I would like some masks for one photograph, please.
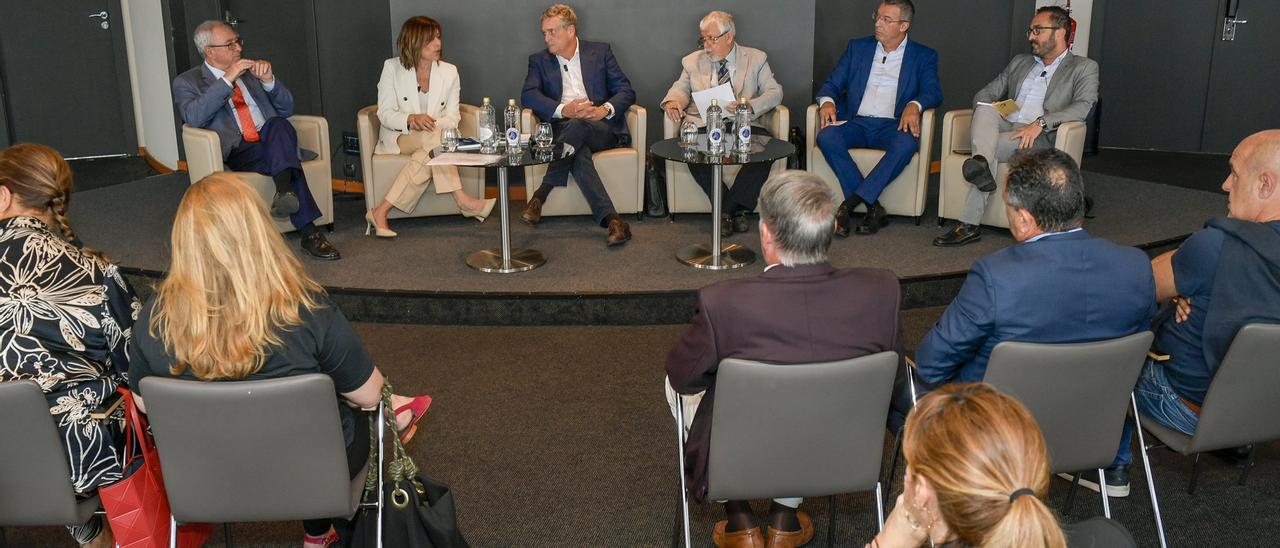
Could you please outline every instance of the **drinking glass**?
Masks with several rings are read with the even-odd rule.
[[[444,128],[442,134],[442,147],[445,152],[456,152],[458,147],[459,136],[456,128],[448,127],[450,128]]]
[[[689,148],[696,146],[698,138],[698,130],[697,125],[692,121],[687,119],[681,124],[680,135],[680,143],[682,147]]]
[[[553,139],[552,127],[549,123],[544,122],[537,124],[534,140],[535,140],[535,144],[538,148],[547,149],[551,147]]]

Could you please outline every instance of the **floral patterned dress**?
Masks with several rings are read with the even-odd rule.
[[[90,419],[89,414],[124,381],[128,365],[127,344],[141,305],[116,266],[86,254],[49,230],[45,223],[33,217],[21,216],[0,220],[0,381],[31,379],[38,383],[48,398],[50,410],[66,448],[73,486],[81,494],[122,479],[119,421]]]

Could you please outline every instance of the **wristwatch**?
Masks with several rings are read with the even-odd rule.
[[[1047,129],[1047,123],[1044,119],[1043,117],[1039,117],[1034,121],[1038,124],[1042,131]]]

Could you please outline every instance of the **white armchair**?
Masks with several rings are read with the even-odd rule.
[[[879,201],[889,214],[913,217],[917,226],[925,209],[930,168],[936,109],[927,109],[922,114],[919,148],[902,172],[882,192]],[[833,170],[827,163],[816,141],[819,129],[818,105],[812,104],[806,109],[806,170],[824,179],[842,197],[843,191]],[[869,173],[884,155],[884,150],[874,149],[852,148],[848,152],[863,175]],[[865,212],[865,205],[859,205],[855,211]]]
[[[357,126],[360,149],[366,209],[372,209],[381,204],[398,174],[410,160],[410,156],[405,154],[375,154],[374,150],[378,142],[380,126],[376,104],[361,109],[357,114]],[[405,212],[393,207],[388,214],[388,218],[398,218],[461,214],[451,194],[438,194],[432,189],[427,189],[412,212]],[[484,198],[484,167],[458,167],[463,192],[477,198]],[[460,104],[459,136],[478,136],[478,107],[467,104]]]
[[[308,186],[322,215],[313,222],[316,226],[334,223],[332,183],[328,125],[326,119],[320,116],[296,115],[289,118],[297,133],[299,146],[319,154],[317,159],[302,162],[302,168],[307,180]],[[190,179],[193,184],[211,173],[225,170],[218,134],[211,130],[191,127],[184,124],[182,128],[182,136]],[[275,194],[275,185],[271,177],[253,172],[236,172],[234,173],[256,190],[266,204],[270,204]],[[273,219],[281,233],[296,230],[288,219]]]
[[[625,114],[632,145],[593,153],[594,164],[618,214],[635,213],[642,211],[644,203],[643,195],[644,191],[646,138],[646,108],[633,104]],[[542,215],[583,215],[591,213],[589,206],[570,174],[570,182],[564,189],[551,193],[542,209]],[[547,164],[525,167],[526,200],[531,199],[546,172]],[[522,125],[529,133],[533,132],[537,122],[530,108],[522,111]]]
[[[949,111],[944,117],[942,129],[941,156],[941,168],[938,201],[938,222],[941,227],[945,219],[958,219],[962,215],[966,196],[972,185],[964,179],[962,165],[972,154],[970,128],[973,113],[972,109]],[[994,171],[997,187],[995,194],[989,202],[980,224],[1007,228],[1009,224],[1003,201],[1003,191],[1008,173],[1008,164],[1000,163]],[[1059,125],[1054,147],[1068,153],[1077,163],[1081,162],[1086,134],[1086,126],[1083,122],[1073,121]]]
[[[693,179],[687,164],[667,160],[666,165],[666,176],[667,205],[669,213],[703,213],[712,211],[710,200]],[[787,140],[789,132],[789,110],[783,105],[779,105],[759,118],[760,125],[764,126],[773,134],[773,138]],[[663,139],[675,138],[679,130],[678,124],[663,114]],[[741,166],[732,165],[723,167],[724,180],[730,187]],[[770,176],[785,170],[787,159],[780,159],[775,162],[770,172]]]

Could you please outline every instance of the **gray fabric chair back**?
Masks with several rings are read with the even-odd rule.
[[[86,522],[97,506],[97,497],[77,505],[67,462],[67,456],[44,394],[35,382],[27,380],[0,383],[0,478],[0,526],[36,526],[80,524]]]
[[[355,511],[336,394],[331,378],[319,373],[278,379],[226,382],[202,382],[153,377],[142,379],[140,387],[160,457],[172,513],[179,522],[235,522],[276,521],[348,516]]]
[[[708,498],[712,500],[738,500],[780,497],[812,497],[874,489],[879,479],[887,415],[898,358],[895,352],[883,352],[855,359],[815,364],[773,365],[736,359],[721,360],[717,376],[709,459]]]
[[[1050,455],[1052,472],[1075,472],[1105,467],[1113,461],[1119,443],[1131,393],[1139,376],[1153,337],[1152,333],[1145,331],[1117,339],[1075,344],[1039,344],[1007,341],[997,344],[991,354],[984,381],[1017,398],[1028,408],[1043,432]]]
[[[1187,452],[1201,452],[1280,439],[1280,389],[1280,324],[1247,324],[1237,332],[1208,389],[1197,428]]]

